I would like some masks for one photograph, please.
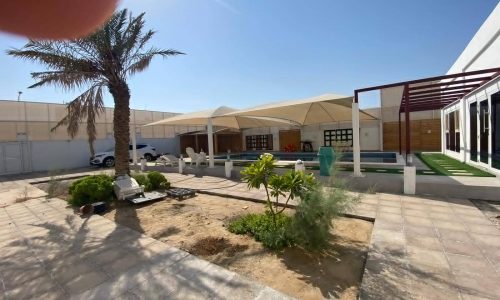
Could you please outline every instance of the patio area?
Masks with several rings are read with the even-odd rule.
[[[97,215],[83,219],[73,213],[63,200],[38,198],[21,203],[13,204],[0,209],[0,299],[93,299],[119,298],[124,299],[151,299],[159,296],[171,299],[274,299],[287,299],[290,298],[274,290],[203,260]]]
[[[286,296],[255,282],[250,282],[238,275],[99,216],[83,219],[75,215],[62,200],[38,198],[19,203],[11,203],[0,209],[1,231],[0,237],[1,257],[0,271],[5,297],[17,299],[34,295],[46,298],[61,298],[78,295],[84,298],[108,295],[135,297],[146,297],[165,290],[172,298],[184,298],[188,295],[197,298],[233,298],[236,294],[244,298],[286,298]],[[365,194],[350,215],[375,221],[370,246],[361,286],[361,299],[401,298],[408,299],[497,299],[500,294],[500,230],[468,199],[416,197],[379,193]],[[249,191],[243,183],[216,177],[165,173],[173,186],[195,188],[199,192],[227,197],[258,201],[264,198],[263,191]],[[22,186],[45,178],[16,182]],[[69,174],[69,178],[79,174]]]

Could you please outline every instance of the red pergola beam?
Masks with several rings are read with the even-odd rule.
[[[433,84],[416,86],[410,87],[410,91],[415,90],[431,88],[443,86],[447,86],[459,84],[469,83],[474,82],[487,80],[488,81],[492,79],[492,76],[486,76],[482,77],[478,77],[469,79],[453,81],[442,82]]]
[[[454,96],[449,96],[447,97],[437,97],[425,99],[420,99],[412,101],[410,100],[409,102],[411,106],[411,104],[426,103],[431,103],[435,101],[450,100],[455,100],[460,99],[460,97]],[[402,105],[405,105],[406,103],[405,99],[402,103]]]
[[[471,84],[458,86],[446,87],[441,88],[437,89],[421,91],[414,92],[410,93],[410,96],[417,95],[419,95],[429,93],[434,93],[446,91],[457,90],[467,90],[465,89],[472,90],[470,89],[476,88],[480,86],[479,82],[478,84]]]
[[[358,89],[354,91],[357,93],[393,87],[403,86],[406,84],[414,84],[426,82],[430,82],[440,80],[469,76],[476,75],[491,73],[495,73],[500,72],[500,68],[489,68],[491,69],[486,69],[474,71],[459,73],[452,74],[427,78],[415,80],[399,82],[390,84],[381,85],[364,88]]]
[[[458,91],[452,91],[440,93],[435,93],[418,95],[414,96],[410,95],[410,101],[420,99],[436,97],[445,96],[453,96],[451,95],[459,96],[463,95],[469,92],[471,90],[469,89],[470,90]]]

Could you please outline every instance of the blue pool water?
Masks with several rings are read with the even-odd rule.
[[[397,163],[396,153],[392,152],[361,152],[361,162],[366,163]],[[317,152],[268,152],[273,154],[275,158],[279,160],[290,161],[294,161],[299,159],[303,161],[318,161]],[[231,154],[230,157],[233,160],[257,160],[263,152],[241,152],[243,153]],[[353,152],[343,152],[340,156],[339,162],[353,162]],[[217,159],[225,159],[227,155],[221,155],[214,157]]]

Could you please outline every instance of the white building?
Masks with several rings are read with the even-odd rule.
[[[441,115],[443,129],[441,137],[442,141],[442,152],[449,156],[479,167],[500,175],[500,72],[496,72],[494,79],[487,82],[464,97],[443,109]],[[448,74],[467,72],[500,67],[500,5],[499,3],[449,70]]]

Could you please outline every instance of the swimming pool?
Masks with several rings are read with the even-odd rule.
[[[230,158],[233,160],[243,160],[248,161],[257,160],[262,153],[271,153],[276,159],[284,161],[295,161],[299,159],[303,161],[318,161],[318,157],[316,152],[245,152],[234,154],[230,154]],[[397,156],[395,152],[361,152],[361,163],[397,163]],[[353,162],[353,152],[344,152],[339,155],[337,153],[337,157],[341,156],[339,160],[341,162]],[[215,156],[215,159],[226,159],[226,155]]]

